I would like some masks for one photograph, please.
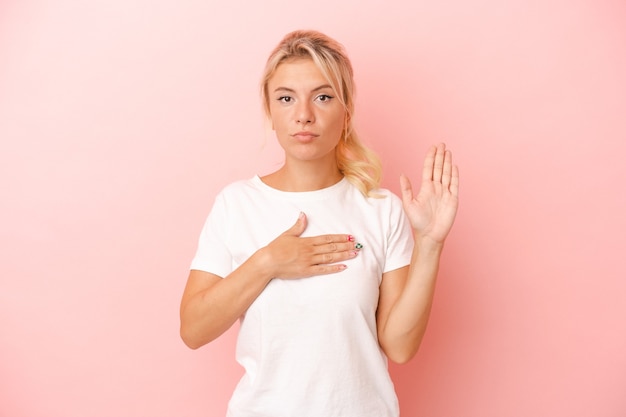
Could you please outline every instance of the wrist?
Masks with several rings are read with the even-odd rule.
[[[268,282],[275,277],[276,274],[273,268],[274,263],[272,261],[271,256],[266,246],[256,251],[248,260],[252,265],[253,269],[258,276],[265,281]]]
[[[444,241],[439,241],[432,238],[428,236],[420,236],[416,234],[414,238],[414,242],[416,249],[419,249],[419,252],[423,254],[429,253],[437,255],[441,254],[443,250],[444,245]]]

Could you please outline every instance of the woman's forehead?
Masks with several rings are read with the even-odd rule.
[[[323,85],[332,88],[332,84],[318,67],[312,59],[304,58],[287,60],[278,65],[268,82],[272,89],[282,87],[290,88],[296,85],[301,86],[309,86],[313,88],[317,88]]]

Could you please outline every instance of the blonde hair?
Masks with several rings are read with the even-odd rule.
[[[354,102],[355,88],[351,63],[344,50],[343,46],[333,39],[317,31],[307,31],[295,31],[286,35],[270,55],[267,61],[261,84],[261,94],[266,115],[270,117],[268,86],[269,81],[280,64],[290,59],[307,58],[313,61],[328,81],[346,111],[346,121],[341,139],[335,149],[337,165],[341,173],[367,197],[380,197],[372,192],[379,188],[382,174],[381,164],[378,156],[360,141],[353,126]]]

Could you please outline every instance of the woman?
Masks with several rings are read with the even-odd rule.
[[[315,31],[299,31],[288,34],[270,55],[263,75],[262,94],[265,110],[285,155],[284,165],[274,173],[229,185],[218,195],[203,230],[181,303],[181,336],[188,346],[195,349],[222,335],[236,320],[241,320],[237,346],[237,359],[246,371],[229,402],[228,417],[313,416],[395,417],[399,415],[397,399],[387,369],[387,358],[402,364],[415,355],[427,325],[441,252],[456,213],[458,201],[458,171],[443,143],[430,149],[425,161],[421,188],[415,198],[408,178],[401,176],[402,201],[386,189],[379,189],[380,165],[376,156],[359,142],[352,125],[354,84],[351,65],[340,44]]]

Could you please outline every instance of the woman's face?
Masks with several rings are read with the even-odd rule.
[[[284,62],[278,66],[274,74],[268,82],[268,95],[270,115],[272,125],[280,144],[285,151],[287,161],[291,160],[308,161],[312,162],[335,161],[334,149],[341,138],[345,125],[346,113],[344,108],[326,79],[311,59],[303,58]]]

